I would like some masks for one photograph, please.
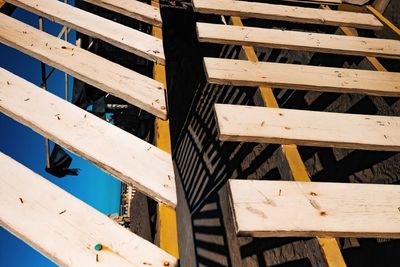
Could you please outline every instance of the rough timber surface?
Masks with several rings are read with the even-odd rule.
[[[207,78],[210,83],[240,86],[257,86],[264,85],[276,88],[319,91],[323,92],[354,93],[383,96],[400,96],[400,73],[392,72],[383,72],[364,70],[301,65],[277,63],[265,62],[258,62],[256,63],[244,60],[237,60],[214,58],[204,58],[204,62]]]
[[[393,58],[400,58],[400,41],[396,40],[358,37],[329,34],[312,33],[274,29],[270,29],[251,27],[243,27],[205,23],[197,23],[197,31],[200,42],[205,42],[238,45],[254,45],[252,46],[308,51],[350,55],[369,56],[375,56]]]
[[[75,29],[80,32],[101,39],[129,52],[139,55],[149,60],[164,64],[165,62],[162,40],[115,22],[101,17],[58,1],[52,0],[6,0],[10,3],[25,9],[59,23]]]
[[[237,233],[243,235],[262,237],[314,236],[325,237],[377,237],[400,238],[400,213],[398,203],[400,196],[400,187],[396,185],[330,183],[279,181],[229,180],[230,195]]]
[[[233,105],[216,104],[215,108],[218,125],[220,140],[227,141],[253,142],[287,144],[294,144],[298,145],[331,147],[387,151],[400,151],[400,117],[390,116],[377,116],[310,111],[257,107]]]
[[[38,59],[43,62],[61,70],[93,86],[118,97],[155,115],[164,119],[167,117],[164,87],[161,83],[112,62],[71,44],[59,39],[3,14],[0,14],[0,42]]]
[[[156,200],[167,204],[172,207],[176,206],[176,194],[173,169],[171,156],[167,153],[144,141],[122,130],[70,103],[65,101],[54,95],[3,69],[0,69],[0,111],[67,149],[88,160],[107,172]]]
[[[86,2],[99,6],[130,17],[150,24],[156,26],[162,26],[162,20],[159,8],[150,5],[136,0],[83,0]]]
[[[78,267],[105,266],[119,266],[123,267],[134,266],[165,266],[166,261],[171,266],[177,266],[177,260],[166,252],[115,223],[109,218],[22,165],[0,152],[0,169],[2,174],[0,178],[0,225],[21,239],[60,266]],[[101,244],[104,248],[99,251],[94,250],[97,244]]]
[[[349,12],[328,10],[280,5],[261,3],[241,1],[223,0],[219,1],[209,0],[193,0],[193,6],[195,11],[200,13],[255,18],[286,21],[301,23],[307,23],[324,25],[343,26],[379,30],[383,28],[383,24],[371,14]]]

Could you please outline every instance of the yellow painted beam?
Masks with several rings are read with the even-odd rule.
[[[178,239],[176,217],[176,211],[173,209],[163,204],[158,204],[158,218],[157,226],[158,234],[158,246],[163,249],[175,257],[179,259]],[[162,120],[156,117],[155,124],[155,145],[159,148],[171,154],[170,129],[168,120]],[[167,88],[165,66],[160,64],[154,64],[153,74],[153,78],[163,84],[165,89]],[[152,35],[158,38],[162,39],[162,29],[159,27],[153,26]],[[155,1],[152,1],[151,5],[159,8],[159,3]]]
[[[302,160],[296,145],[282,145],[282,150],[288,163],[292,173],[293,178],[295,181],[310,182],[310,178],[305,166]],[[322,252],[325,258],[327,265],[331,267],[345,267],[346,265],[338,244],[336,239],[332,238],[317,238]],[[273,93],[272,88],[264,86],[260,86],[258,89],[262,97],[266,107],[280,108]],[[258,59],[254,49],[252,46],[242,46],[242,50],[243,49],[248,60],[254,62],[258,62]],[[231,19],[233,25],[238,26],[243,26],[242,22],[240,18],[232,16]]]
[[[0,0],[0,8],[6,3],[2,0]]]
[[[374,57],[366,57],[368,61],[372,64],[377,71],[387,71],[385,67]],[[344,35],[353,36],[358,36],[358,34],[356,30],[352,28],[346,27],[338,27],[346,34]],[[329,10],[330,9],[329,6],[325,5],[322,5],[322,8]],[[377,12],[379,13],[378,10]]]
[[[397,27],[380,13],[378,10],[373,7],[369,5],[368,4],[367,8],[370,12],[380,20],[383,24],[387,26],[394,32],[398,35],[400,36],[400,29]]]

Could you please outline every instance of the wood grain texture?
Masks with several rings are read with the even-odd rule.
[[[90,161],[100,168],[156,200],[167,204],[172,207],[176,206],[176,193],[171,155],[140,139],[64,100],[43,90],[21,78],[3,69],[0,69],[0,111],[12,118],[29,127],[40,134],[80,156]]]
[[[0,14],[0,42],[23,52],[43,62],[61,70],[83,81],[120,98],[163,119],[167,117],[164,87],[161,83],[112,62],[69,43],[59,39],[3,14]]]
[[[400,73],[350,69],[288,64],[264,62],[260,62],[256,63],[243,60],[237,60],[213,58],[204,58],[204,63],[208,82],[219,84],[227,84],[241,86],[257,86],[264,85],[279,88],[285,88],[303,90],[311,90],[325,92],[352,93],[359,93],[371,95],[388,96],[400,96]]]
[[[194,10],[201,13],[244,17],[265,19],[286,21],[302,23],[306,23],[326,25],[345,26],[378,30],[383,28],[382,23],[371,14],[349,12],[339,11],[325,10],[313,8],[307,8],[291,6],[279,5],[242,1],[222,0],[218,1],[208,0],[193,0]]]
[[[400,41],[396,40],[357,37],[326,34],[291,31],[250,27],[239,27],[235,26],[205,23],[197,23],[197,30],[199,41],[204,42],[225,44],[238,45],[250,45],[262,47],[308,51],[350,55],[369,56],[374,56],[394,58],[400,58]]]
[[[162,26],[162,20],[159,8],[147,4],[136,0],[83,0],[86,2],[96,5],[127,16],[150,24],[156,26]]]
[[[400,238],[400,212],[399,208],[400,186],[394,185],[359,184],[337,183],[328,183],[279,181],[229,180],[230,195],[235,221],[237,234],[259,237],[282,237],[297,236],[312,237],[316,236],[323,237],[377,237]]]
[[[51,20],[75,29],[80,32],[101,39],[129,52],[133,53],[152,61],[164,64],[165,62],[162,40],[134,29],[115,22],[63,3],[56,0],[6,0],[10,3]]]
[[[225,141],[257,142],[264,143],[291,144],[310,146],[336,147],[343,148],[376,150],[391,151],[400,151],[400,117],[380,116],[349,114],[283,109],[234,105],[216,104],[215,109],[220,140]]]
[[[2,174],[0,178],[0,225],[40,252],[58,265],[74,267],[109,266],[119,266],[123,267],[134,266],[165,266],[164,262],[168,262],[170,266],[177,266],[176,259],[151,243],[139,237],[116,223],[109,218],[32,171],[0,152],[0,170]],[[103,248],[100,252],[93,248],[98,244],[102,244]]]
[[[291,2],[306,3],[310,3],[325,4],[323,3],[332,4],[341,4],[342,2],[342,0],[282,0],[280,1]]]

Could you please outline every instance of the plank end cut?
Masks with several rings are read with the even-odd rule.
[[[289,145],[291,144],[307,146],[330,147],[353,149],[387,151],[400,151],[400,117],[390,116],[368,115],[312,111],[263,107],[221,104],[215,104],[215,111],[219,136],[219,140],[224,141],[268,143]]]
[[[237,233],[241,236],[266,237],[344,237],[375,238],[379,237],[388,238],[400,238],[400,187],[396,185],[391,185],[305,182],[281,181],[239,180],[229,180],[228,185],[229,196]]]
[[[57,264],[63,266],[77,267],[112,266],[126,267],[139,266],[167,266],[178,266],[177,259],[167,253],[153,244],[122,227],[106,216],[29,169],[4,154],[0,152],[0,170],[2,174],[0,178],[0,225]],[[95,249],[100,243],[101,249]]]
[[[5,70],[0,68],[0,111],[63,147],[93,163],[101,169],[156,200],[175,208],[177,201],[174,172],[171,155],[158,148],[74,105]]]

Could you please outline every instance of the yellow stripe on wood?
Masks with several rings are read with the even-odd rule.
[[[159,247],[175,257],[179,258],[178,238],[176,216],[176,211],[166,205],[160,204],[158,206],[158,223],[157,221],[158,239]],[[155,124],[155,145],[166,152],[171,153],[170,131],[169,124],[169,120],[162,120],[156,117]],[[154,64],[153,77],[156,81],[163,83],[165,89],[167,88],[165,66],[158,64]],[[152,35],[158,38],[162,39],[162,29],[159,27],[153,26]],[[159,3],[153,0],[150,5],[159,8]]]
[[[398,35],[400,36],[400,29],[398,28],[391,22],[386,18],[377,10],[373,7],[369,5],[368,4],[367,8],[370,12],[380,20],[383,24],[387,26]]]
[[[311,181],[308,173],[299,153],[296,145],[282,145],[282,150],[286,158],[292,173],[293,179],[296,181],[309,182]],[[323,255],[324,255],[326,262],[330,267],[345,267],[346,264],[342,255],[338,244],[335,238],[317,238]],[[266,86],[260,86],[258,89],[266,106],[270,107],[279,108],[278,104],[271,88]],[[243,49],[248,60],[254,62],[258,62],[258,58],[253,47],[251,46],[242,46],[242,50]],[[238,17],[232,16],[231,19],[233,25],[238,26],[243,26],[242,20]]]

